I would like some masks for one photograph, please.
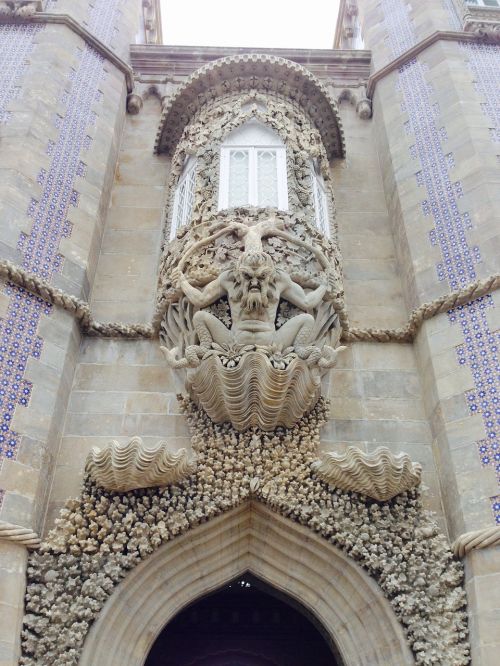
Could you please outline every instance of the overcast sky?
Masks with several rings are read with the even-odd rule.
[[[241,46],[297,48],[332,48],[339,0],[247,0],[243,2],[239,0],[162,0],[163,40],[167,45]]]

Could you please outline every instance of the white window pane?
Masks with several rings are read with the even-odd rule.
[[[263,207],[267,206],[278,207],[278,184],[277,161],[276,150],[258,150],[257,155],[257,205]]]
[[[315,213],[315,220],[316,226],[321,233],[328,237],[330,236],[327,201],[326,194],[323,188],[321,177],[316,171],[313,165],[311,165],[310,174],[313,194]]]
[[[190,222],[194,200],[195,171],[193,167],[188,175],[185,181],[183,186],[184,190],[184,197],[182,213],[182,218],[180,222],[182,226],[187,224]]]
[[[187,166],[177,186],[174,203],[174,207],[171,225],[170,235],[170,239],[174,238],[177,231],[180,227],[190,223],[194,200],[194,193],[196,174],[196,160],[190,158],[190,162]]]
[[[246,150],[231,150],[229,158],[229,176],[228,199],[228,207],[244,206],[249,204],[249,152]]]

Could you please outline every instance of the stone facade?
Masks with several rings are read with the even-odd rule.
[[[342,0],[335,50],[274,50],[162,47],[158,3],[115,0],[0,1],[1,260],[0,328],[2,334],[0,480],[0,665],[15,666],[21,653],[21,624],[26,602],[22,664],[142,664],[152,640],[179,607],[248,569],[311,608],[331,636],[346,664],[426,664],[494,666],[500,647],[495,627],[500,620],[500,452],[498,440],[498,71],[498,13],[451,0],[407,4],[404,0]],[[308,351],[294,338],[287,356],[258,341],[230,356],[216,336],[206,340],[191,314],[179,322],[180,302],[227,272],[248,249],[243,236],[260,224],[267,230],[251,250],[271,255],[284,237],[302,246],[273,254],[275,265],[308,295],[325,283],[323,304],[301,313],[329,323]],[[220,143],[250,117],[275,130],[287,147],[289,209],[285,215],[269,208],[217,211]],[[238,416],[248,396],[223,387],[211,419],[234,423],[217,425],[178,392],[197,402],[203,386],[226,363],[242,368],[241,387],[252,363],[261,384],[249,410],[264,413],[272,400],[281,415],[250,424]],[[198,172],[190,225],[168,244],[175,194],[187,154],[197,156]],[[176,594],[160,614],[156,600],[135,595],[137,576],[151,576],[168,562],[179,575]],[[296,390],[307,414],[295,412],[271,384],[261,379],[263,366],[296,387],[300,362],[317,383]],[[315,159],[328,193],[330,241],[316,229],[308,160]],[[122,603],[148,618],[130,651],[125,650],[128,622]],[[168,367],[157,337],[164,346],[195,349],[184,370]],[[365,643],[336,631],[335,606],[344,603],[337,616],[359,631],[360,617],[368,618]],[[212,562],[213,543],[223,544],[220,573]],[[349,49],[358,26],[365,42],[362,51]],[[212,364],[201,380],[188,363]],[[122,636],[122,651],[109,649],[109,636]],[[230,536],[239,527],[249,537],[237,543]],[[191,286],[179,287],[179,264]],[[299,255],[300,269],[291,269],[290,253]],[[411,334],[401,333],[414,310],[413,323]],[[226,256],[206,271],[216,251]],[[236,311],[226,311],[228,332]],[[288,312],[280,325],[302,315]],[[200,241],[204,250],[188,261]],[[138,33],[145,43],[129,46]],[[309,546],[299,545],[307,530]],[[265,553],[273,547],[274,566]]]

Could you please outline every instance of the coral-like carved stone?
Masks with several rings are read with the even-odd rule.
[[[93,447],[87,458],[85,470],[98,485],[108,490],[117,491],[128,491],[143,488],[173,484],[190,475],[195,469],[195,461],[189,458],[187,451],[183,448],[174,453],[170,449],[167,441],[160,442],[153,448],[147,448],[140,437],[134,437],[127,443],[123,445],[113,440],[101,450],[97,447]]]
[[[408,455],[404,453],[395,455],[387,447],[380,447],[370,454],[365,453],[356,447],[351,446],[342,454],[331,452],[325,453],[322,459],[313,463],[312,468],[321,479],[340,489],[360,493],[379,501],[387,501],[399,494],[416,486],[420,483],[422,469],[420,464],[412,462]]]
[[[320,379],[318,370],[310,367],[306,362],[296,357],[292,359],[285,369],[276,369],[262,350],[246,352],[237,366],[226,367],[218,356],[213,355],[196,368],[188,371],[186,385],[194,401],[201,405],[215,423],[230,421],[237,431],[242,431],[251,427],[258,427],[268,432],[279,426],[291,427],[308,411],[313,407],[320,395]]]

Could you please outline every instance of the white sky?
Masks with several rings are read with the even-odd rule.
[[[332,48],[334,36],[339,0],[225,0],[162,0],[163,32],[164,44],[173,45],[273,47],[278,48]]]

